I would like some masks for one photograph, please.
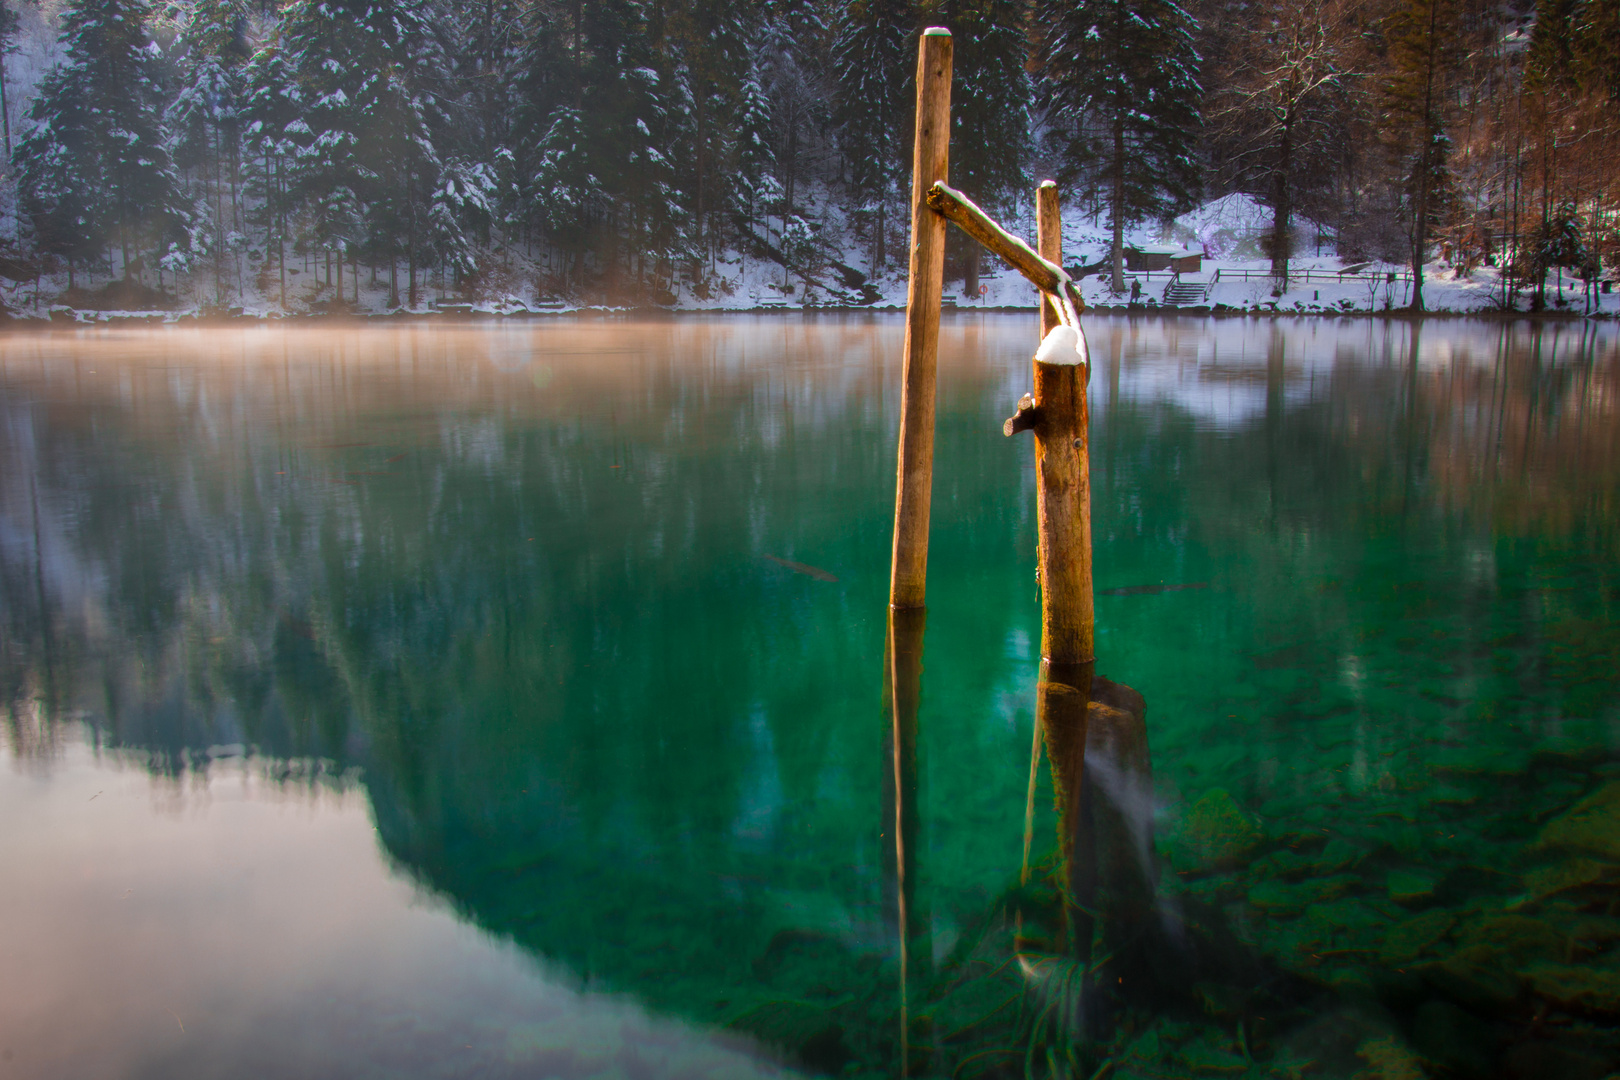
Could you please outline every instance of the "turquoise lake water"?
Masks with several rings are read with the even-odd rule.
[[[1051,780],[1038,773],[1031,883],[1022,885],[1039,644],[1032,445],[999,429],[1029,385],[1034,316],[958,314],[943,325],[929,588],[907,882],[898,884],[882,682],[902,323],[898,317],[841,316],[51,333],[0,337],[0,757],[0,1077],[940,1075],[1607,1077],[1620,1059],[1620,333],[1574,322],[1088,319],[1098,672],[1145,695],[1153,797],[1140,811],[1159,885],[1144,983],[1099,949],[1078,1010],[1062,993],[1066,961],[1038,928],[1053,920]],[[902,1013],[897,898],[904,891],[916,925]]]

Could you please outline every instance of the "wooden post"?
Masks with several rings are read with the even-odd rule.
[[[1062,236],[1058,188],[1054,181],[1046,180],[1038,186],[1036,196],[1037,242],[1038,253],[1049,262],[1062,267]],[[1038,299],[1042,338],[1060,324],[1060,314],[1044,293]]]
[[[1008,434],[1028,426],[1035,433],[1038,527],[1038,570],[1042,591],[1042,658],[1056,665],[1090,664],[1094,659],[1094,627],[1089,488],[1089,418],[1087,395],[1090,363],[1082,363],[1083,343],[1077,349],[1055,348],[1060,313],[1045,293],[1042,297],[1042,328],[1049,336],[1034,359],[1034,399],[1020,405],[1020,413],[1003,428]],[[1049,181],[1037,188],[1037,218],[1042,258],[1061,266],[1061,227],[1056,186]]]
[[[935,182],[947,180],[953,40],[948,30],[936,27],[925,30],[919,42],[911,215],[911,244],[891,575],[890,606],[899,609],[924,607],[933,450],[937,352],[943,277],[946,221],[927,206],[926,195]]]

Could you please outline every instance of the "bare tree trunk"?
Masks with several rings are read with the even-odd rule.
[[[6,163],[9,167],[12,155],[12,147],[9,123],[9,108],[7,102],[4,56],[0,51],[0,123],[3,127]]]
[[[1288,288],[1292,247],[1291,159],[1293,150],[1292,116],[1284,121],[1280,132],[1273,187],[1272,274],[1279,295]]]
[[[1111,256],[1112,266],[1110,288],[1112,293],[1117,296],[1124,292],[1123,277],[1123,244],[1125,185],[1125,142],[1123,120],[1116,119],[1114,123],[1113,140],[1111,213],[1112,217],[1112,239]]]
[[[416,263],[416,230],[414,188],[414,170],[409,170],[407,178],[408,222],[407,246],[408,290],[408,307],[415,311],[418,301]]]
[[[1416,209],[1412,235],[1412,250],[1413,290],[1409,309],[1419,313],[1425,310],[1422,291],[1423,281],[1423,265],[1428,239],[1428,217],[1434,166],[1434,116],[1438,64],[1439,0],[1430,0],[1429,27],[1426,58],[1423,121],[1420,135],[1423,141],[1418,160],[1419,173],[1416,186]]]

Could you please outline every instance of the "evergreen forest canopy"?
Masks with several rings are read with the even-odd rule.
[[[1489,261],[1505,272],[1507,303],[1526,290],[1538,308],[1552,271],[1593,279],[1620,254],[1620,210],[1612,161],[1620,147],[1620,0],[1188,0],[668,0],[292,1],[193,0],[159,8],[138,0],[72,0],[59,10],[5,0],[0,26],[7,76],[4,276],[34,286],[47,276],[81,298],[94,281],[118,297],[227,306],[256,298],[282,310],[341,310],[382,289],[387,306],[421,307],[431,293],[661,304],[727,290],[750,261],[854,303],[875,298],[870,281],[904,272],[913,70],[918,31],[943,24],[956,34],[952,182],[997,213],[1022,218],[1035,176],[1057,176],[1076,208],[1112,231],[1111,249],[1077,256],[1111,263],[1117,288],[1124,229],[1189,210],[1200,199],[1242,191],[1270,208],[1272,273],[1286,281],[1299,221],[1326,231],[1342,258],[1424,264],[1437,257],[1462,275]],[[978,249],[957,244],[950,269],[976,292]],[[31,83],[13,72],[29,49],[56,62]]]

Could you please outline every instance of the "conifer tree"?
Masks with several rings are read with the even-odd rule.
[[[274,251],[279,299],[284,311],[287,306],[286,248],[291,239],[291,217],[296,204],[290,168],[297,152],[297,136],[303,134],[302,95],[278,35],[260,49],[246,66],[242,121],[244,142],[255,163],[248,187],[258,224],[264,229],[266,259],[259,287],[269,289],[270,252]]]
[[[1005,215],[1020,198],[1027,198],[1027,161],[1030,148],[1030,107],[1032,87],[1027,72],[1026,6],[1022,0],[943,0],[932,17],[954,32],[952,131],[949,166],[951,182],[981,204]],[[975,241],[964,244],[964,293],[977,297],[981,248]]]
[[[6,69],[6,57],[17,49],[16,43],[20,27],[20,21],[16,12],[12,10],[10,0],[0,0],[0,133],[3,133],[5,160],[10,161],[13,151],[10,121]]]
[[[1410,306],[1413,311],[1424,311],[1423,267],[1434,228],[1443,221],[1452,190],[1449,163],[1451,144],[1448,121],[1450,82],[1461,59],[1456,0],[1407,0],[1386,18],[1382,31],[1388,43],[1389,72],[1383,81],[1381,117],[1384,136],[1401,186],[1413,283]]]
[[[800,192],[826,157],[833,84],[829,78],[831,35],[819,5],[799,0],[773,0],[766,7],[758,35],[753,65],[765,97],[766,133],[771,169],[761,177],[756,200],[768,234],[770,211],[776,203],[784,224],[797,214]]]
[[[42,248],[82,264],[102,245],[111,245],[121,256],[119,272],[126,277],[138,266],[135,258],[148,244],[183,246],[181,232],[190,222],[190,210],[177,197],[177,180],[165,144],[161,113],[162,96],[146,26],[147,8],[143,0],[78,0],[63,13],[61,39],[67,59],[47,77],[30,113],[34,126],[18,148],[22,201]]]
[[[26,131],[16,150],[20,210],[31,226],[35,251],[63,260],[67,264],[70,288],[75,284],[75,268],[97,256],[105,247],[105,211],[90,143],[92,123],[82,85],[71,70],[63,66],[48,73],[29,114],[32,127]]]
[[[833,48],[836,95],[835,114],[851,192],[858,207],[867,212],[872,222],[871,270],[875,277],[887,263],[887,210],[905,172],[911,125],[906,123],[915,73],[915,41],[918,30],[918,13],[909,0],[849,0],[838,17]]]
[[[524,58],[523,125],[536,134],[520,156],[528,216],[547,230],[549,240],[571,257],[576,279],[583,274],[586,251],[594,251],[611,288],[622,270],[631,276],[634,290],[645,288],[649,272],[686,247],[688,222],[675,181],[675,165],[667,151],[679,135],[669,102],[684,92],[670,71],[661,71],[649,38],[645,7],[634,0],[603,0],[590,4],[557,0],[537,7],[531,45]]]
[[[1036,30],[1037,61],[1054,117],[1064,125],[1061,135],[1075,175],[1084,175],[1104,187],[1111,220],[1112,290],[1123,291],[1123,232],[1127,225],[1187,208],[1198,186],[1197,143],[1201,126],[1199,70],[1200,60],[1192,42],[1192,18],[1173,0],[1036,0],[1032,25]]]
[[[287,10],[282,30],[283,44],[300,91],[303,115],[286,129],[296,145],[291,178],[308,220],[308,241],[325,253],[334,300],[343,300],[342,264],[345,253],[358,264],[358,245],[382,235],[391,251],[395,235],[402,230],[409,250],[411,285],[414,303],[418,216],[436,182],[439,161],[428,120],[435,103],[420,88],[432,39],[415,5],[397,0],[300,0]],[[337,255],[335,278],[331,259]]]
[[[675,78],[671,132],[675,142],[676,180],[692,222],[693,240],[712,255],[728,236],[721,226],[734,202],[740,139],[746,137],[740,130],[751,71],[748,43],[761,22],[752,5],[732,0],[682,0],[662,6],[662,25],[650,29],[661,40]],[[757,125],[761,118],[756,111],[749,119]]]
[[[240,186],[241,110],[246,87],[244,65],[250,51],[245,40],[246,16],[233,0],[205,0],[192,9],[180,36],[182,86],[164,115],[174,162],[192,203],[204,209],[206,245],[213,257],[216,303],[224,303],[226,279],[223,266],[233,238],[240,238],[243,221]]]

